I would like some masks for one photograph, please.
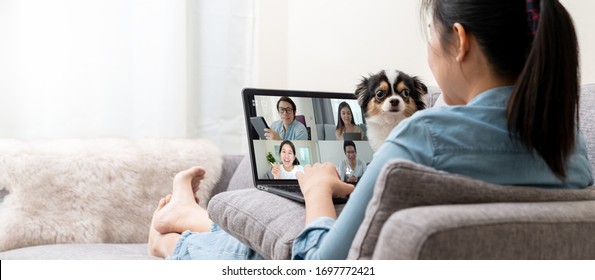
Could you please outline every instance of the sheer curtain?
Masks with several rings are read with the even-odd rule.
[[[201,137],[213,140],[227,153],[239,153],[245,150],[241,144],[246,141],[242,116],[240,89],[253,81],[255,32],[254,27],[256,20],[255,1],[147,0],[2,0],[0,4],[0,103],[0,137],[24,139],[120,137],[133,138],[151,137],[168,138]]]
[[[247,142],[241,92],[244,87],[252,86],[256,82],[257,64],[257,0],[232,0],[216,1],[202,0],[200,1],[189,1],[188,11],[189,41],[189,58],[188,85],[189,99],[187,104],[188,118],[188,135],[192,137],[200,137],[214,140],[225,153],[247,153]]]

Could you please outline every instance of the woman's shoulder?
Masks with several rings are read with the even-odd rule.
[[[476,111],[476,109],[468,108],[465,106],[441,106],[443,107],[430,108],[418,111],[408,118],[402,121],[411,125],[436,125],[441,126],[447,124],[465,122],[465,120],[473,119],[477,112],[469,112],[473,110]]]
[[[416,139],[429,135],[438,136],[442,136],[440,132],[465,125],[468,121],[469,116],[458,113],[456,108],[450,107],[439,107],[437,108],[431,108],[416,112],[412,116],[407,118],[398,124],[391,134],[391,138],[396,137],[404,139],[402,135],[408,135],[404,138],[413,139],[412,141],[417,141]],[[453,127],[453,123],[459,124]]]

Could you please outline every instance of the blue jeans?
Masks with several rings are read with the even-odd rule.
[[[246,245],[224,231],[218,225],[213,224],[210,232],[204,232],[200,233],[188,231],[183,232],[177,243],[172,256],[167,257],[167,259],[184,260],[214,260],[218,259],[233,260],[262,260],[263,257]]]

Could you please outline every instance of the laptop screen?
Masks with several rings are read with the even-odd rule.
[[[244,111],[253,173],[255,183],[296,184],[295,173],[303,169],[304,165],[319,162],[330,162],[336,165],[340,176],[344,181],[356,184],[373,156],[373,152],[367,140],[365,121],[354,94],[350,93],[314,92],[280,90],[248,89],[243,90]]]

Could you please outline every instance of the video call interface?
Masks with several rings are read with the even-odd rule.
[[[318,98],[314,97],[286,97],[279,102],[281,96],[268,96],[254,95],[247,98],[253,99],[248,114],[251,119],[247,123],[256,164],[256,174],[258,179],[283,180],[295,180],[295,171],[301,169],[306,165],[321,162],[330,162],[334,164],[341,179],[346,182],[356,184],[365,171],[367,164],[372,160],[373,152],[365,135],[366,127],[361,109],[355,99]],[[267,139],[264,133],[265,126],[277,133],[281,140]],[[342,121],[352,123],[347,130],[338,128],[337,124]],[[290,123],[288,129],[283,130],[283,121]],[[286,98],[290,99],[295,105],[295,111],[291,103]]]

